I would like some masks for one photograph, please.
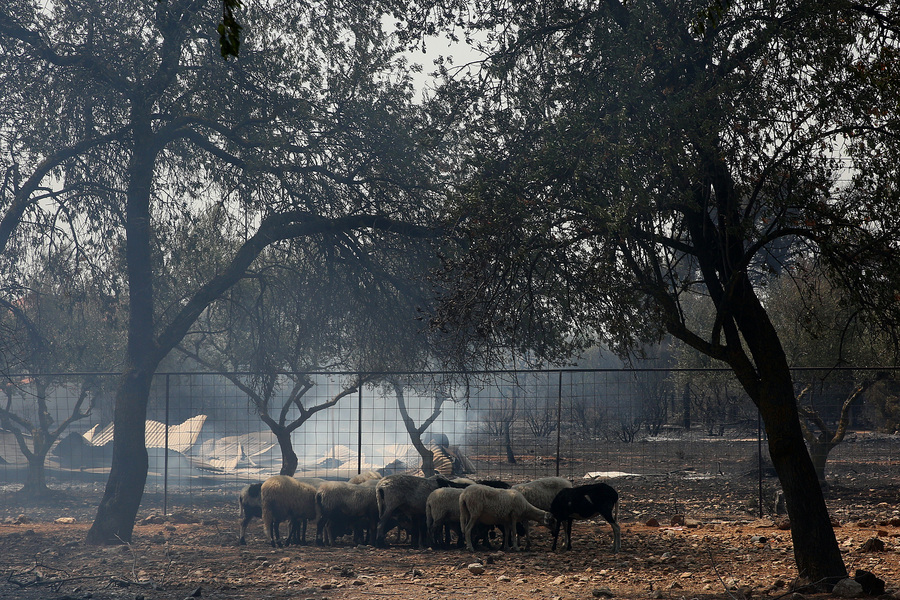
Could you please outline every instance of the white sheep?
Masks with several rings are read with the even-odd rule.
[[[375,471],[369,470],[371,471],[365,471],[356,475],[349,479],[349,484],[359,484],[363,483],[367,481],[378,480],[382,478],[382,475]]]
[[[239,502],[241,521],[241,527],[239,541],[240,545],[246,545],[245,535],[249,524],[254,517],[258,518],[262,518],[261,497],[261,489],[262,483],[255,483],[245,486],[241,491],[239,497]]]
[[[316,505],[318,517],[316,543],[323,542],[328,545],[333,545],[338,533],[343,531],[345,527],[352,527],[355,543],[370,542],[378,523],[378,510],[375,493],[376,480],[368,480],[358,484],[335,481],[322,484],[316,494]],[[363,539],[363,529],[367,531]]]
[[[272,546],[282,545],[279,530],[280,521],[287,520],[292,524],[286,543],[306,543],[306,532],[308,520],[316,518],[316,508],[315,501],[316,489],[311,485],[288,476],[278,475],[269,478],[261,485],[262,520],[265,532]],[[302,536],[300,532],[302,527]]]
[[[519,550],[515,529],[517,523],[534,520],[551,527],[554,521],[551,514],[530,504],[522,493],[514,489],[500,489],[478,484],[466,487],[460,495],[460,522],[466,541],[466,546],[471,552],[475,551],[472,541],[472,532],[476,524],[499,525],[503,530],[503,549],[508,550],[512,540],[512,548]]]
[[[544,511],[550,511],[552,503],[559,491],[573,487],[572,482],[567,479],[560,477],[544,477],[528,482],[514,485],[512,488],[522,493],[528,502]],[[527,523],[523,523],[526,546],[526,550],[531,548],[530,529]]]
[[[298,481],[312,485],[314,488],[318,489],[322,484],[326,482],[326,480],[322,478],[314,477],[293,477]]]
[[[425,478],[404,474],[394,474],[379,480],[376,486],[376,495],[379,513],[379,521],[376,538],[376,546],[384,546],[386,533],[396,520],[401,521],[407,520],[411,527],[412,546],[424,547],[427,534],[425,515],[427,498],[432,491],[441,487],[466,487],[462,484],[456,484],[440,475]]]
[[[435,490],[429,494],[426,503],[426,525],[432,541],[436,545],[450,545],[450,529],[456,530],[459,545],[463,544],[463,536],[460,523],[459,497],[464,489],[459,488],[443,487]]]

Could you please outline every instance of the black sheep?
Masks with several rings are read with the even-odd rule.
[[[586,519],[601,515],[612,527],[614,535],[613,551],[618,552],[621,546],[621,540],[620,527],[616,520],[618,509],[618,493],[610,486],[604,483],[596,483],[571,488],[561,489],[552,501],[550,511],[556,519],[553,529],[553,539],[552,550],[556,550],[560,524],[565,522],[566,549],[571,550],[571,529],[573,518]]]

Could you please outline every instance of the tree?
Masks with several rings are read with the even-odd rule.
[[[825,476],[825,468],[829,453],[844,440],[850,419],[850,408],[865,390],[865,386],[855,389],[842,405],[837,424],[833,432],[823,418],[810,405],[800,404],[799,410],[802,417],[801,424],[804,436],[809,447],[811,457],[819,482],[823,489],[828,485]],[[798,396],[798,403],[809,389],[805,388]]]
[[[729,367],[763,419],[773,463],[785,493],[799,575],[827,585],[847,575],[799,422],[794,384],[782,340],[766,307],[764,285],[778,261],[816,260],[863,318],[896,333],[900,317],[900,210],[896,173],[900,142],[897,123],[898,6],[894,3],[808,2],[588,2],[574,1],[509,3],[474,9],[486,59],[477,76],[451,78],[434,100],[441,111],[465,105],[468,128],[455,198],[462,230],[467,234],[466,253],[449,257],[446,302],[434,321],[473,337],[498,339],[558,356],[597,337],[607,346],[624,354],[665,332]],[[707,329],[693,328],[684,304],[687,298],[700,298],[716,315]]]
[[[20,450],[28,462],[26,478],[21,494],[31,498],[52,495],[46,483],[45,464],[49,451],[72,423],[90,416],[97,400],[104,392],[100,376],[83,376],[75,393],[76,401],[65,405],[60,397],[53,397],[55,391],[72,383],[66,372],[100,372],[108,369],[120,348],[121,329],[118,303],[103,292],[104,280],[101,274],[77,265],[71,258],[78,255],[74,248],[65,246],[50,249],[51,255],[40,258],[21,289],[22,295],[12,302],[0,296],[0,322],[14,334],[6,340],[6,351],[17,356],[18,375],[7,374],[3,387],[7,401],[0,408],[0,425],[14,434]]]
[[[424,155],[436,140],[417,138],[421,128],[409,106],[410,81],[381,27],[382,6],[270,4],[246,13],[247,22],[260,27],[252,45],[244,43],[240,61],[223,63],[207,28],[218,3],[187,0],[163,2],[87,0],[34,7],[32,2],[15,0],[0,7],[0,39],[35,66],[39,84],[53,87],[71,110],[55,111],[52,119],[29,122],[34,143],[43,128],[79,133],[74,139],[102,140],[88,148],[82,148],[53,175],[86,191],[53,198],[88,228],[86,235],[114,257],[121,257],[129,303],[127,343],[116,400],[112,467],[106,489],[87,539],[88,543],[128,543],[148,472],[144,431],[151,380],[161,360],[179,343],[205,308],[239,280],[266,246],[296,238],[313,239],[337,252],[356,253],[352,231],[373,243],[401,247],[400,239],[429,236],[438,213],[421,200],[430,164],[412,157]],[[156,291],[165,273],[186,270],[195,255],[165,255],[162,244],[174,224],[191,221],[199,208],[220,205],[222,217],[244,225],[240,248],[224,257],[214,275],[204,280],[172,277],[180,286],[171,304],[158,305]],[[10,238],[0,238],[0,253],[6,253],[13,234],[24,235],[21,214],[7,212]],[[31,194],[21,200],[37,211],[38,195]],[[49,174],[41,180],[53,185]]]
[[[403,385],[395,379],[391,379],[390,386],[394,392],[402,419],[414,447],[422,459],[422,465],[421,469],[425,477],[429,477],[435,475],[434,452],[425,445],[422,438],[426,431],[440,415],[442,404],[451,398],[440,392],[435,393],[433,407],[431,413],[420,425],[416,424],[410,413],[406,402]]]
[[[512,442],[512,428],[517,418],[518,402],[518,383],[514,382],[506,386],[501,386],[499,397],[489,399],[488,404],[481,416],[482,427],[484,432],[490,436],[502,439],[506,454],[506,463],[511,464],[517,464]]]

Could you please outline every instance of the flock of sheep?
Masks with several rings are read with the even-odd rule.
[[[484,480],[476,482],[465,478],[450,479],[437,475],[428,478],[405,474],[396,474],[384,477],[375,472],[366,472],[346,481],[327,481],[317,478],[300,478],[278,475],[244,488],[240,495],[241,529],[239,543],[244,544],[247,527],[254,517],[261,517],[266,537],[273,547],[288,544],[305,544],[308,521],[316,520],[316,543],[333,545],[340,536],[352,534],[355,543],[385,546],[387,533],[396,527],[408,532],[413,547],[449,547],[454,532],[458,544],[474,552],[479,541],[490,547],[489,535],[495,525],[503,534],[503,550],[519,549],[518,536],[524,535],[526,549],[530,548],[529,521],[535,521],[550,528],[553,535],[552,550],[556,550],[560,527],[564,525],[565,549],[571,549],[571,526],[573,520],[601,516],[611,525],[614,536],[613,551],[618,552],[621,546],[620,528],[617,522],[618,493],[604,482],[574,487],[566,478],[546,477],[511,486],[501,481]],[[280,538],[279,525],[283,520],[291,524],[285,541]]]

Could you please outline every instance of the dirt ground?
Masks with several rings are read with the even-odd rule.
[[[0,594],[1,598],[72,600],[142,600],[200,598],[284,598],[334,600],[369,598],[435,600],[447,598],[557,600],[596,598],[731,599],[792,597],[791,584],[796,576],[789,531],[777,528],[777,515],[760,519],[746,499],[753,482],[679,479],[679,503],[642,500],[641,488],[661,483],[627,478],[610,482],[620,491],[623,546],[620,554],[611,553],[612,533],[606,522],[579,522],[573,529],[573,551],[551,553],[549,533],[539,527],[533,552],[519,552],[447,550],[414,550],[397,543],[386,549],[346,546],[324,548],[313,545],[273,549],[265,542],[259,520],[251,526],[246,547],[237,545],[239,526],[235,496],[193,497],[182,506],[169,502],[169,514],[163,517],[151,498],[146,496],[132,544],[112,547],[89,547],[83,542],[97,502],[70,492],[62,504],[24,504],[13,494],[0,495]],[[864,569],[886,581],[888,597],[900,599],[900,515],[895,487],[865,489],[833,488],[827,498],[848,572]],[[825,598],[829,596],[801,590],[802,598]],[[872,551],[874,537],[884,542],[884,551]],[[685,515],[685,524],[671,525],[676,514]],[[646,525],[653,517],[661,526]]]

